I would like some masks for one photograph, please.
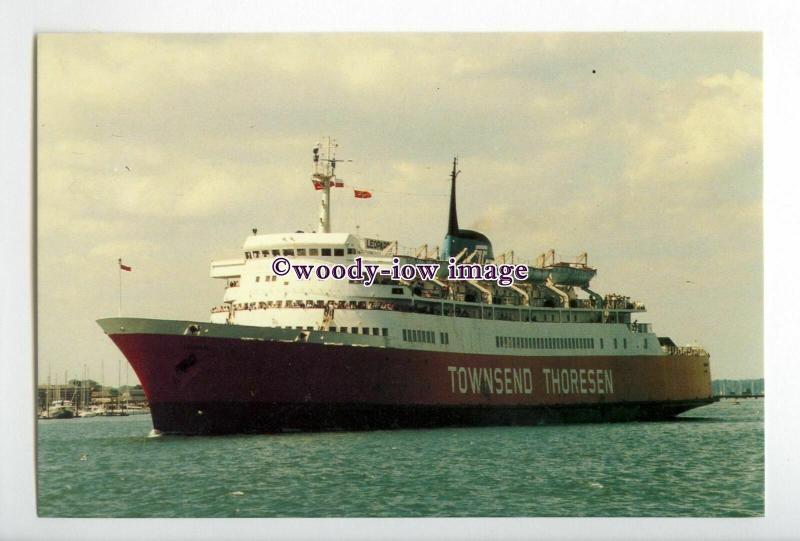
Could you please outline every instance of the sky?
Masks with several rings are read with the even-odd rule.
[[[354,160],[338,167],[347,188],[333,192],[332,229],[397,241],[404,247],[440,246],[446,229],[450,167],[454,154],[459,156],[459,226],[479,230],[491,239],[496,254],[511,250],[527,261],[552,248],[566,261],[585,251],[598,271],[592,288],[602,294],[616,292],[646,303],[648,312],[637,318],[681,344],[701,344],[710,351],[713,379],[763,377],[762,243],[762,35],[755,33],[340,34],[155,35],[107,34],[40,35],[37,42],[37,247],[38,357],[40,382],[83,376],[85,366],[93,379],[116,385],[121,354],[94,321],[118,314],[118,257],[134,269],[123,276],[123,316],[208,321],[210,308],[222,302],[223,282],[209,278],[210,260],[240,256],[243,241],[254,226],[263,233],[314,229],[319,199],[309,180],[312,148],[326,134],[337,138],[340,157]],[[355,200],[351,187],[371,190],[371,200]],[[124,367],[120,383],[135,383],[135,376]]]

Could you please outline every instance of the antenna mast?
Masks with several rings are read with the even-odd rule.
[[[327,233],[331,233],[330,218],[330,191],[331,187],[335,186],[336,178],[336,164],[340,162],[351,162],[352,160],[336,159],[336,149],[339,147],[335,140],[330,137],[326,137],[312,149],[313,154],[314,172],[312,176],[315,185],[322,191],[320,204],[319,219],[319,228],[320,232]]]
[[[458,160],[455,156],[453,162],[453,167],[451,175],[451,185],[450,206],[448,228],[448,235],[457,235],[459,230],[458,224],[456,200],[456,180],[460,170],[457,169],[458,165]]]

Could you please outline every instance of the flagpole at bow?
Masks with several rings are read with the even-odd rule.
[[[119,303],[118,314],[121,318],[122,310],[122,271],[130,272],[132,271],[132,267],[128,265],[123,264],[121,258],[119,258],[118,261],[119,288]]]

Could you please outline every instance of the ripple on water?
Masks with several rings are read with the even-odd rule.
[[[764,511],[763,400],[743,400],[738,407],[723,401],[685,414],[680,421],[669,422],[520,427],[503,427],[312,434],[260,435],[212,437],[153,436],[149,416],[39,422],[38,439],[40,514],[44,516],[187,517],[376,516],[760,516]]]

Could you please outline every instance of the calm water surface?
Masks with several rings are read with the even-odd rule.
[[[764,514],[764,449],[763,400],[749,399],[736,404],[728,400],[688,412],[678,420],[668,422],[445,429],[339,433],[202,437],[147,437],[152,427],[150,416],[38,421],[38,476],[40,516],[111,517],[307,517],[540,516],[759,516]]]

